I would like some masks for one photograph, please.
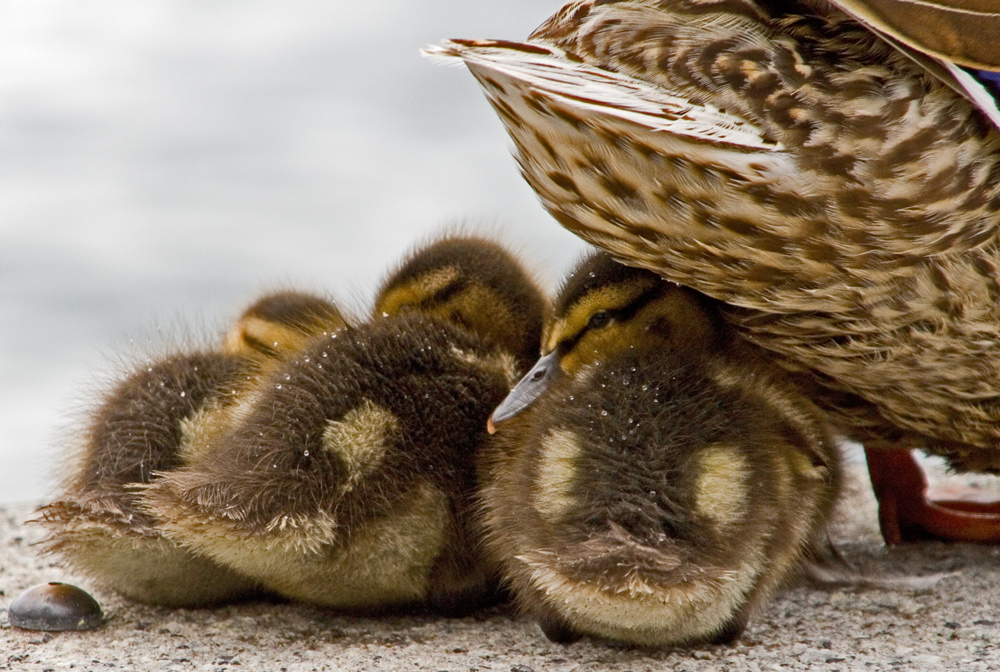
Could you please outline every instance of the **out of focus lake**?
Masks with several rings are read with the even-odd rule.
[[[316,2],[150,0],[140,3],[100,0],[85,3],[0,0],[0,503],[42,499],[52,491],[68,431],[108,375],[121,369],[120,360],[163,348],[187,334],[215,334],[259,292],[282,285],[329,292],[352,306],[364,308],[383,272],[415,243],[456,222],[504,233],[553,287],[584,246],[549,219],[517,172],[504,131],[466,70],[442,68],[420,57],[418,49],[447,37],[523,38],[558,7],[561,0]]]

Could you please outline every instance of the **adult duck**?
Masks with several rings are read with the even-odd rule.
[[[521,171],[559,223],[631,265],[639,266],[725,302],[724,315],[746,339],[766,349],[785,369],[808,373],[816,384],[814,397],[840,433],[865,443],[884,535],[889,544],[929,535],[957,540],[1000,541],[1000,507],[995,503],[935,499],[911,454],[893,449],[919,447],[945,457],[957,470],[1000,471],[1000,115],[990,93],[999,65],[1000,12],[987,0],[922,2],[842,0],[586,0],[567,4],[523,42],[452,40],[431,53],[464,59],[512,136]]]

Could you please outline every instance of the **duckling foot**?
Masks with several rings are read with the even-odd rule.
[[[889,545],[933,539],[958,542],[1000,543],[1000,501],[986,500],[974,490],[957,490],[952,488],[930,490],[924,473],[911,451],[894,449],[865,449],[872,486],[879,504],[879,523],[885,543]]]
[[[745,613],[738,613],[729,621],[723,629],[710,639],[709,643],[716,645],[729,645],[734,643],[743,635],[749,619]]]
[[[538,619],[538,624],[544,635],[552,642],[562,644],[571,644],[582,638],[582,634],[575,630],[564,620],[557,616],[543,616]]]

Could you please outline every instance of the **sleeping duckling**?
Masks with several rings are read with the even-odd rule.
[[[325,299],[296,291],[280,291],[265,295],[247,309],[226,336],[225,351],[232,353],[278,362],[303,349],[308,342],[316,336],[337,331],[347,326],[345,319],[335,304]]]
[[[728,333],[711,300],[645,271],[622,266],[602,252],[584,261],[565,284],[543,341],[543,356],[490,418],[498,439],[484,456],[481,493],[486,542],[524,611],[538,619],[548,638],[565,643],[585,634],[646,646],[733,641],[821,533],[832,508],[840,480],[837,451],[820,413],[786,376]]]
[[[546,302],[514,257],[492,242],[474,238],[447,238],[413,254],[383,285],[370,323],[317,340],[265,380],[242,420],[187,467],[167,473],[147,490],[147,504],[171,538],[289,598],[337,608],[369,612],[422,604],[453,614],[465,612],[492,600],[496,571],[483,560],[470,520],[473,509],[477,455],[488,436],[484,427],[492,409],[503,399],[529,362],[527,353],[538,349]]]
[[[293,292],[281,292],[265,296],[247,309],[228,335],[222,349],[176,354],[132,371],[102,398],[83,432],[75,466],[58,500],[41,509],[41,521],[50,529],[46,550],[60,554],[69,564],[128,597],[143,602],[175,606],[203,605],[231,599],[255,591],[256,583],[161,536],[156,520],[140,507],[138,486],[149,483],[155,474],[178,468],[186,461],[189,443],[209,432],[209,421],[237,403],[245,392],[276,359],[296,349],[310,332],[319,333],[344,327],[344,321],[334,305],[323,299]]]

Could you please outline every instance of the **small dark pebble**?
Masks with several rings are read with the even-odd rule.
[[[8,619],[11,625],[28,630],[50,631],[87,630],[100,626],[103,620],[101,608],[94,598],[78,587],[68,584],[53,582],[31,587],[19,596],[10,606],[8,612]]]
[[[516,665],[510,668],[510,672],[534,672],[534,669],[532,667],[525,665]]]
[[[988,626],[992,626],[996,625],[996,621],[985,619],[981,619],[973,622],[974,625]]]
[[[957,629],[961,627],[961,624],[957,622],[945,622],[944,624],[946,628],[953,629]]]

